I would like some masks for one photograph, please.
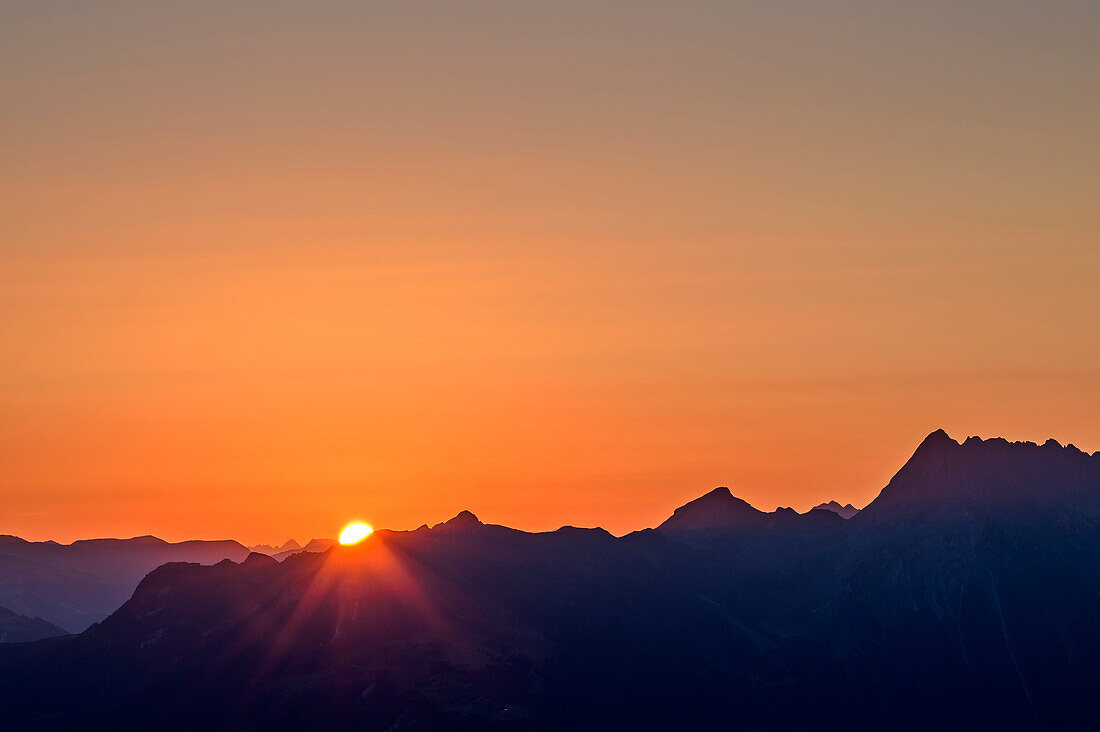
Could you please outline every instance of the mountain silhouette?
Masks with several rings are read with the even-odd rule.
[[[732,495],[728,487],[719,487],[698,498],[693,500],[675,510],[672,516],[659,526],[658,530],[666,532],[694,531],[763,526],[767,520],[767,514],[758,510],[743,500]]]
[[[66,631],[51,623],[40,618],[31,618],[17,614],[5,608],[0,607],[0,643],[21,643],[59,636],[67,635]]]
[[[243,560],[248,553],[247,549],[235,541],[186,541],[173,544],[149,535],[127,539],[98,539],[78,541],[65,545],[50,541],[30,542],[14,536],[0,535],[0,605],[22,615],[41,618],[69,631],[78,632],[103,619],[128,599],[141,579],[154,568],[167,562],[181,561],[211,564],[224,559]]]
[[[761,512],[720,488],[684,505],[659,527],[616,537],[601,529],[564,528],[536,534],[481,522],[471,513],[409,532],[379,530],[361,544],[293,554],[281,562],[257,553],[207,566],[170,562],[149,573],[118,611],[78,636],[0,646],[0,705],[13,728],[96,727],[178,729],[623,729],[1089,729],[1100,711],[1100,512],[1100,459],[1069,446],[970,439],[960,443],[934,432],[868,507],[846,521],[829,510]]]
[[[820,504],[810,510],[827,510],[836,514],[845,519],[849,519],[860,511],[850,503],[842,505],[835,500]]]
[[[303,547],[292,539],[287,541],[278,551],[269,553],[276,561],[281,561],[292,555],[303,552],[314,553],[323,552],[335,545],[337,541],[332,539],[314,538]]]
[[[1096,489],[1100,466],[1100,454],[1088,455],[1072,445],[1063,446],[1052,439],[1041,445],[1031,442],[1010,442],[1001,438],[985,440],[973,436],[958,444],[941,429],[930,434],[920,445],[914,454],[873,501],[859,513],[858,520],[952,521],[965,520],[968,516],[993,512],[1006,516],[1018,514],[1024,519],[1031,513],[1100,516],[1100,493]]]
[[[293,539],[290,539],[282,545],[277,547],[267,544],[254,545],[247,547],[250,551],[273,556],[279,554],[285,554],[302,549],[301,545]]]
[[[441,532],[475,531],[486,526],[473,513],[467,510],[462,510],[454,517],[444,522],[439,523],[432,527],[432,531]]]
[[[675,510],[672,516],[657,527],[658,531],[685,539],[693,535],[696,541],[702,536],[736,530],[747,532],[780,528],[801,528],[833,525],[836,518],[835,512],[830,512],[819,507],[801,515],[789,507],[780,507],[769,513],[758,510],[747,502],[733,495],[728,487],[719,487]]]

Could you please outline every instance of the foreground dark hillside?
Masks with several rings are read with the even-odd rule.
[[[939,432],[931,434],[874,503],[847,521],[831,511],[761,513],[720,489],[682,507],[662,527],[616,538],[601,530],[568,528],[537,535],[482,523],[466,512],[439,526],[408,532],[378,532],[362,545],[275,560],[254,553],[241,563],[167,564],[149,574],[123,608],[79,636],[0,648],[0,705],[16,728],[80,727],[214,729],[656,728],[783,729],[1090,729],[1100,705],[1100,457],[1059,445],[970,440],[961,445]]]

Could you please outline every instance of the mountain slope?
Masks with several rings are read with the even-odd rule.
[[[66,631],[40,618],[31,618],[17,614],[5,608],[0,607],[0,643],[19,643],[66,635]]]

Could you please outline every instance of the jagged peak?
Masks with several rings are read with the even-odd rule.
[[[870,506],[873,516],[900,507],[926,506],[931,510],[946,511],[962,502],[1002,508],[1009,502],[1036,507],[1049,503],[1055,495],[1082,497],[1088,485],[1095,485],[1097,466],[1089,461],[1089,456],[1071,444],[1063,445],[1050,438],[1041,444],[1029,441],[1010,441],[1002,437],[986,438],[971,435],[961,443],[954,442],[943,430],[937,430],[926,438]]]
[[[435,529],[442,528],[455,529],[479,527],[484,525],[475,514],[468,510],[462,510],[454,517],[431,528]]]
[[[716,528],[761,521],[767,515],[743,500],[733,495],[728,487],[720,486],[676,509],[671,517],[657,528],[674,530],[681,529]]]
[[[725,486],[719,486],[697,498],[676,509],[676,513],[687,510],[693,507],[699,507],[707,505],[731,505],[748,508],[755,512],[762,513],[750,504],[742,499],[733,495],[729,488]]]
[[[958,442],[953,439],[941,428],[931,433],[920,443],[911,460],[919,455],[930,453],[941,453],[952,448],[964,448],[968,451],[1013,448],[1043,448],[1050,451],[1064,451],[1071,454],[1089,455],[1071,443],[1062,444],[1053,438],[1049,438],[1041,444],[1029,440],[1011,441],[1003,437],[996,437],[984,438],[974,435],[968,436],[962,442]]]
[[[850,518],[860,511],[850,503],[843,505],[833,499],[831,501],[817,505],[810,511],[819,510],[829,511],[836,514],[842,518],[846,519]]]
[[[938,428],[927,435],[917,448],[917,451],[933,449],[939,449],[953,447],[958,447],[960,443],[955,440],[942,428]]]
[[[469,524],[473,523],[480,524],[482,523],[475,514],[468,510],[462,510],[454,517],[445,523],[452,524]]]

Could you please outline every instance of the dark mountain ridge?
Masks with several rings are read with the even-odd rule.
[[[1100,493],[1096,489],[1100,466],[1100,453],[1088,454],[1071,445],[1063,446],[1052,439],[1041,445],[1031,442],[1010,442],[1001,438],[983,439],[971,436],[961,443],[952,439],[941,429],[926,437],[914,454],[873,501],[852,519],[858,522],[900,519],[905,521],[960,518],[973,512],[994,513],[1003,516],[1018,514],[1027,519],[1028,511],[1100,517]]]
[[[672,516],[657,527],[658,531],[670,534],[684,534],[718,532],[737,530],[748,531],[765,530],[771,527],[779,527],[816,524],[830,524],[838,516],[833,512],[815,508],[805,514],[799,514],[791,508],[781,506],[771,513],[761,511],[731,493],[728,487],[722,486],[713,490],[675,510]]]
[[[378,531],[360,545],[292,555],[281,563],[259,554],[206,567],[173,562],[151,572],[119,611],[75,637],[0,648],[0,704],[16,728],[89,727],[184,729],[530,729],[595,728],[868,729],[1089,729],[1100,711],[1100,527],[1094,505],[1100,489],[1100,460],[1066,446],[967,440],[961,444],[933,432],[872,504],[848,521],[827,510],[760,512],[720,488],[684,506],[660,526],[617,538],[598,528],[529,533],[481,522],[469,511],[441,524],[408,532]]]

